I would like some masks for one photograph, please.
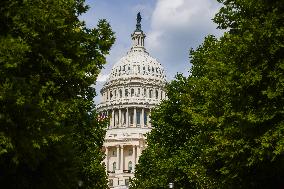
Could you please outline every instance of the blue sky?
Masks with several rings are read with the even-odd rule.
[[[141,12],[142,18],[142,29],[146,35],[145,44],[147,51],[162,64],[166,71],[168,81],[172,80],[177,73],[182,73],[187,76],[190,70],[189,51],[190,48],[195,48],[203,42],[204,37],[210,34],[217,36],[222,35],[222,31],[216,29],[217,25],[213,23],[212,19],[220,7],[216,0],[85,0],[90,7],[89,11],[85,14],[81,16],[81,20],[84,20],[89,28],[95,27],[99,19],[106,19],[110,24],[116,36],[116,41],[107,57],[108,63],[102,71],[98,79],[96,86],[97,92],[99,92],[109,73],[112,67],[131,47],[131,40],[130,35],[135,30],[136,18],[136,13]],[[96,97],[95,103],[99,102],[100,98]]]

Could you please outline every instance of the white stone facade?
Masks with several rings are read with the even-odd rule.
[[[138,21],[135,32],[131,35],[133,43],[132,47],[129,52],[114,65],[109,78],[101,90],[102,98],[102,102],[97,106],[99,113],[108,115],[111,119],[106,135],[104,145],[106,156],[104,163],[109,176],[109,184],[110,188],[128,188],[129,181],[134,175],[135,166],[138,162],[139,157],[146,146],[145,134],[151,130],[151,122],[149,116],[152,108],[159,104],[163,99],[167,98],[165,91],[166,78],[164,70],[160,63],[149,55],[144,46],[145,35],[141,29],[140,23]]]

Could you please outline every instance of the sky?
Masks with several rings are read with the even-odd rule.
[[[114,64],[127,53],[131,46],[131,34],[135,29],[137,12],[140,12],[142,17],[142,29],[146,35],[145,43],[145,47],[149,54],[160,62],[165,69],[168,81],[172,80],[177,73],[183,73],[186,77],[189,73],[191,66],[189,58],[189,51],[191,48],[196,49],[203,41],[206,36],[210,34],[214,35],[218,37],[222,35],[223,31],[216,29],[217,25],[213,23],[212,19],[221,6],[216,0],[85,0],[90,7],[87,13],[83,14],[80,19],[86,22],[87,27],[92,28],[96,27],[99,19],[106,19],[110,24],[115,34],[116,39],[115,43],[112,47],[110,53],[107,57],[107,63],[99,76],[95,86],[98,95],[95,99],[96,105],[100,100],[100,96],[99,92],[107,78]]]

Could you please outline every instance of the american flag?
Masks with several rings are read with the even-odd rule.
[[[97,120],[99,121],[103,121],[104,119],[108,118],[108,117],[106,113],[102,113],[98,114],[98,116]]]

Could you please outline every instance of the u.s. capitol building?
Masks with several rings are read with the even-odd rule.
[[[109,188],[128,188],[130,178],[134,176],[135,166],[138,162],[139,157],[146,146],[145,134],[151,130],[151,122],[149,117],[152,108],[159,104],[162,100],[166,98],[165,90],[166,78],[165,71],[159,62],[154,58],[149,55],[144,46],[145,35],[141,29],[141,16],[138,12],[137,19],[136,29],[131,36],[133,44],[127,55],[121,58],[113,67],[109,77],[101,90],[102,102],[97,106],[99,113],[110,116],[110,123],[105,137],[104,148],[106,155],[104,163],[108,172],[109,184]]]

